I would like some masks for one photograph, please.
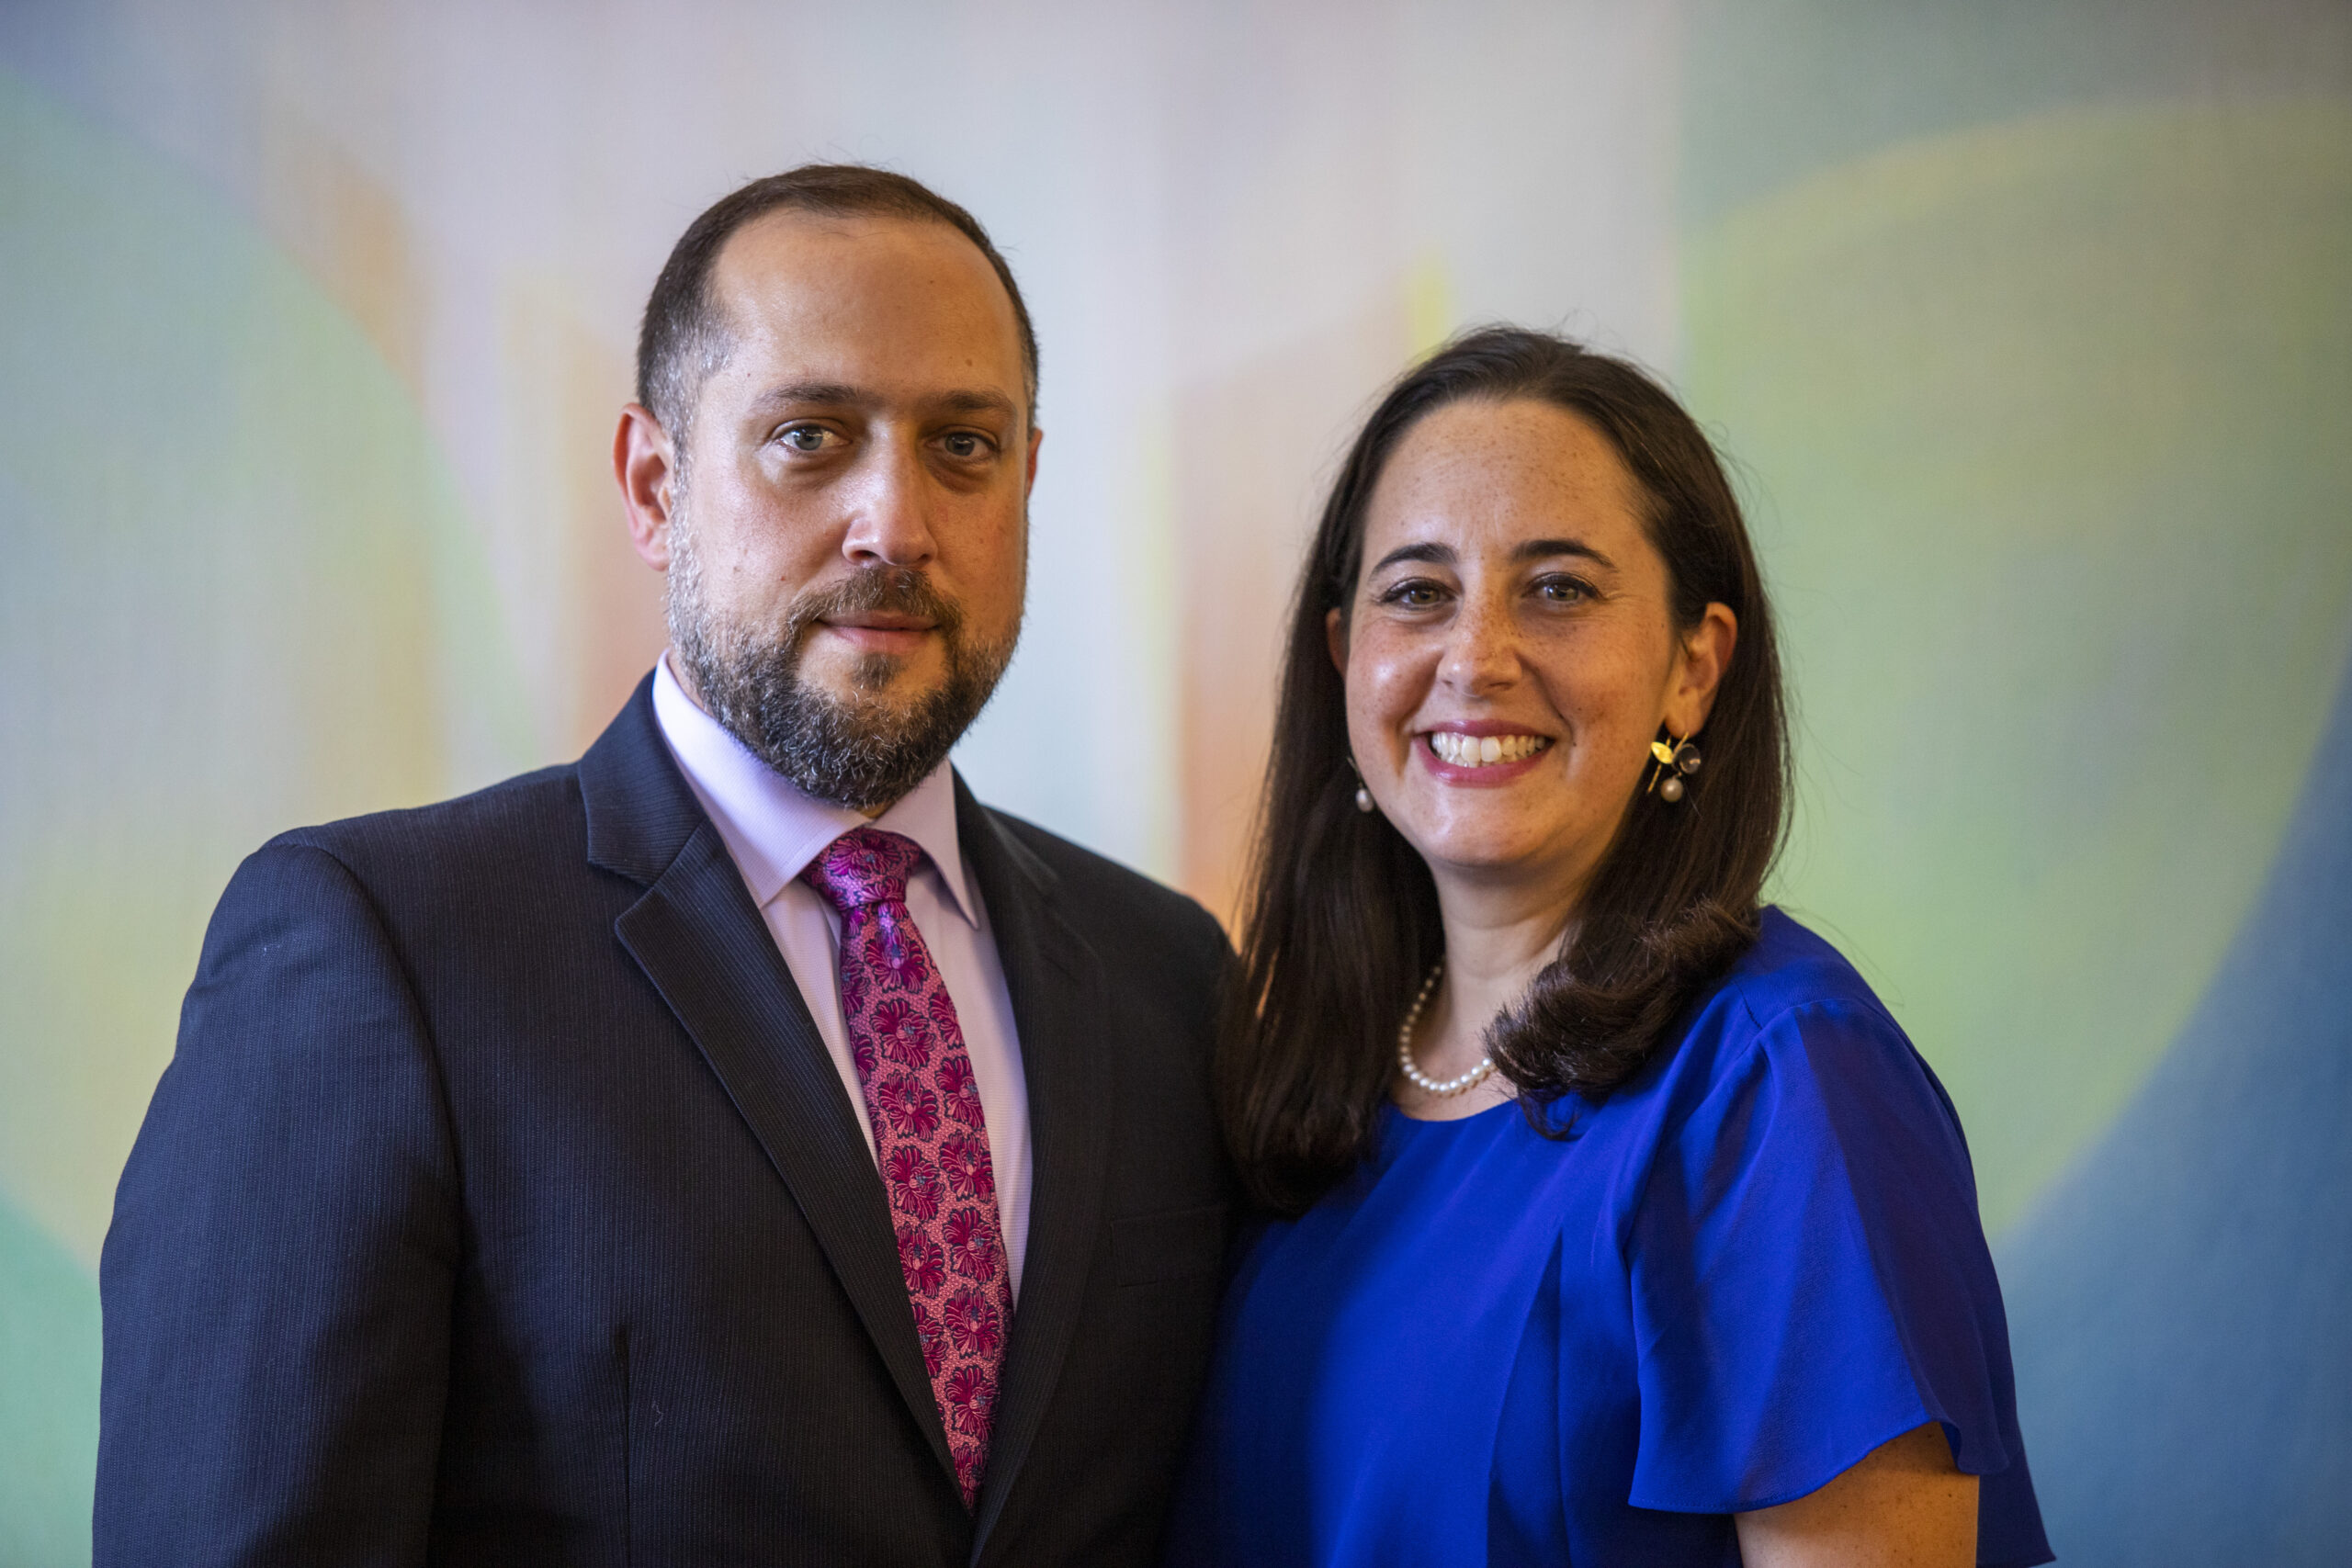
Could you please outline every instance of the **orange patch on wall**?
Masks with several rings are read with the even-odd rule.
[[[1414,335],[1408,282],[1332,325],[1292,339],[1213,380],[1189,386],[1177,397],[1175,428],[1186,432],[1185,450],[1215,457],[1178,465],[1173,485],[1177,557],[1182,563],[1180,886],[1230,925],[1236,919],[1261,785],[1272,742],[1273,710],[1291,594],[1329,482],[1363,418],[1405,364]]]

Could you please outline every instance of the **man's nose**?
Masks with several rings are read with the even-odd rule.
[[[850,513],[842,546],[843,554],[854,565],[918,567],[927,563],[937,551],[932,515],[933,487],[913,439],[890,437],[873,442],[848,487]]]

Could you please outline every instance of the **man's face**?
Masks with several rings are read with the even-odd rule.
[[[1007,293],[982,254],[954,229],[921,221],[775,213],[748,224],[727,242],[713,269],[710,290],[730,346],[703,384],[682,446],[671,459],[666,544],[671,637],[693,694],[749,747],[813,795],[875,810],[899,797],[941,761],[991,693],[1017,638],[1025,584],[1026,502],[1036,454],[1017,326]]]

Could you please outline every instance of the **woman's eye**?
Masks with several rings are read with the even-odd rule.
[[[1407,580],[1392,586],[1381,595],[1380,602],[1385,604],[1413,609],[1427,608],[1436,604],[1443,598],[1441,585],[1427,580]]]
[[[806,453],[815,453],[824,449],[832,434],[823,426],[809,424],[788,427],[780,434],[779,439],[792,450]]]
[[[1537,592],[1548,603],[1565,604],[1580,603],[1594,596],[1590,585],[1574,577],[1563,576],[1548,576],[1538,581],[1535,586]]]

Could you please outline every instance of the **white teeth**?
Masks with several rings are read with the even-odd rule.
[[[1530,735],[1473,737],[1447,731],[1436,731],[1430,734],[1430,748],[1441,760],[1456,766],[1475,767],[1518,761],[1529,758],[1551,744],[1546,738]]]

